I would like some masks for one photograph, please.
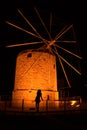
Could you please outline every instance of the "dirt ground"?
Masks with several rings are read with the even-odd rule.
[[[34,129],[39,130],[51,130],[49,129],[58,130],[62,130],[60,129],[65,130],[63,129],[68,130],[87,130],[87,114],[67,114],[69,115],[65,114],[61,115],[57,114],[47,114],[45,115],[39,114],[33,115],[33,114],[31,115],[0,115],[0,130],[36,130]]]

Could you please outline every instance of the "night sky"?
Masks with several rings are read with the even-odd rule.
[[[86,95],[87,90],[85,85],[83,85],[87,83],[87,53],[86,40],[87,42],[86,35],[86,26],[87,28],[86,21],[86,3],[74,1],[75,0],[70,0],[69,2],[66,0],[35,0],[14,0],[10,1],[2,0],[4,1],[0,1],[0,60],[0,94],[7,93],[11,93],[11,92],[13,89],[14,76],[15,70],[14,71],[15,65],[15,58],[18,53],[21,49],[20,47],[15,49],[6,48],[5,46],[10,44],[22,42],[26,42],[28,39],[28,35],[6,24],[5,21],[10,21],[16,23],[20,19],[23,21],[19,16],[17,10],[17,9],[21,9],[26,15],[27,16],[31,19],[32,16],[36,16],[34,14],[34,7],[36,7],[43,16],[47,19],[50,13],[51,12],[55,18],[56,16],[60,23],[62,22],[67,24],[68,23],[73,24],[74,26],[75,31],[76,35],[79,45],[82,57],[83,57],[81,64],[82,76],[80,77],[81,81],[79,84],[82,87],[77,86],[76,91],[79,91],[76,93],[87,96]]]

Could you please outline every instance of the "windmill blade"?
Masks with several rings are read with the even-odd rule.
[[[70,88],[71,88],[71,84],[70,83],[67,75],[64,67],[60,57],[57,50],[55,46],[54,47],[55,50],[53,50],[57,55],[61,66],[66,80],[69,87]]]
[[[35,32],[38,34],[38,32],[37,31],[27,18],[24,16],[22,12],[18,9],[19,14],[21,15],[28,24],[34,31]]]
[[[61,56],[59,55],[59,56],[67,65],[68,63],[68,67],[69,66],[76,72],[80,75],[82,74],[74,67],[66,60]]]
[[[40,38],[37,36],[37,35],[24,29],[20,27],[19,26],[7,21],[6,22],[6,23],[22,31],[27,33],[28,34],[32,35],[32,36]]]
[[[51,46],[57,41],[54,40],[50,40],[52,41],[48,41],[49,43],[47,47],[47,48],[51,48],[49,47]]]
[[[61,33],[59,33],[61,34],[55,37],[55,41],[56,41],[69,30],[72,26],[71,24],[67,29],[64,29],[66,30]]]
[[[64,34],[73,26],[71,24],[68,28],[67,25],[56,35],[55,39],[56,41]]]
[[[45,39],[38,36],[37,35],[26,30],[10,22],[6,21],[6,23],[14,27],[27,33],[35,37],[40,38],[40,41],[42,39],[45,44],[48,45],[48,41]]]
[[[54,44],[56,41],[57,43],[56,38],[57,37],[64,31],[67,26],[65,26],[58,34],[58,36],[57,34],[54,40],[51,39],[51,41],[48,41],[49,43],[47,47],[48,48]]]
[[[20,14],[28,24],[33,30],[42,41],[43,39],[43,42],[47,42],[47,40],[42,37],[35,28],[30,22],[23,14],[18,8],[18,11]]]
[[[41,50],[41,51],[45,49],[46,47],[45,43],[44,45],[34,50]]]
[[[50,34],[47,28],[40,15],[36,8],[35,9],[36,13],[40,20],[42,24],[48,35],[51,41],[51,39],[52,39]]]
[[[6,46],[6,48],[10,47],[8,48],[12,47],[23,46],[27,45],[31,45],[40,44],[44,42],[43,41],[39,42],[33,42],[27,43],[15,44]]]
[[[57,37],[69,26],[67,24],[66,26],[62,28],[60,32],[55,36],[55,41]]]
[[[80,59],[82,59],[82,57],[77,55],[72,52],[68,50],[63,48],[64,47],[60,47],[59,45],[54,44],[55,46],[59,48],[68,53]]]
[[[67,40],[69,41],[65,40],[59,40],[55,42],[57,42],[68,43],[76,43],[78,41],[73,40],[71,41]]]
[[[53,52],[51,47],[49,47],[49,50],[46,46],[46,50],[47,48],[49,52],[50,53],[54,55],[55,55]]]
[[[48,48],[49,52],[50,52],[54,55],[53,51],[52,50],[51,45],[53,45],[55,41],[53,39],[52,41],[48,41],[48,43],[46,47],[47,50]]]

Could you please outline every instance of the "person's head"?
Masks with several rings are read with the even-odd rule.
[[[41,91],[42,90],[38,89],[38,93],[41,93]]]

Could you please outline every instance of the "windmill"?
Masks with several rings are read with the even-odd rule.
[[[71,86],[68,75],[67,76],[66,70],[64,66],[65,64],[78,74],[81,75],[81,72],[77,69],[67,60],[66,59],[68,55],[72,57],[72,60],[74,56],[76,60],[77,59],[81,61],[82,57],[72,51],[71,43],[74,47],[77,42],[74,33],[74,29],[72,24],[64,26],[59,32],[60,33],[53,34],[56,36],[52,37],[51,33],[52,29],[52,15],[50,15],[50,21],[49,26],[50,24],[50,28],[49,32],[46,26],[37,9],[35,7],[35,11],[45,31],[45,33],[43,37],[43,32],[41,34],[33,25],[18,8],[18,12],[25,21],[29,26],[31,29],[31,31],[27,31],[29,30],[23,28],[18,25],[8,21],[6,21],[6,23],[17,29],[22,31],[28,34],[32,37],[36,39],[35,40],[30,42],[18,44],[16,44],[5,46],[8,48],[16,47],[21,46],[32,46],[32,49],[27,49],[19,53],[17,57],[16,63],[15,78],[13,94],[12,95],[13,101],[16,99],[23,100],[21,99],[27,100],[31,100],[31,101],[35,99],[36,91],[39,89],[43,90],[42,91],[44,100],[47,100],[47,96],[49,95],[51,101],[59,100],[59,95],[57,81],[57,67],[56,60],[58,60],[58,62],[60,65],[62,69],[62,71],[66,80],[66,81],[68,88],[71,88]],[[31,106],[34,104],[30,103]],[[34,46],[36,46],[37,45],[36,49]],[[22,103],[18,103],[18,105],[20,104]],[[43,38],[45,37],[46,35],[46,38]],[[68,50],[70,49],[71,47],[71,50]],[[27,104],[27,103],[28,102],[24,103]],[[58,104],[59,103],[55,104],[58,105]],[[66,58],[63,57],[65,56]],[[72,35],[73,33],[73,37]],[[68,49],[67,48],[68,45]]]

